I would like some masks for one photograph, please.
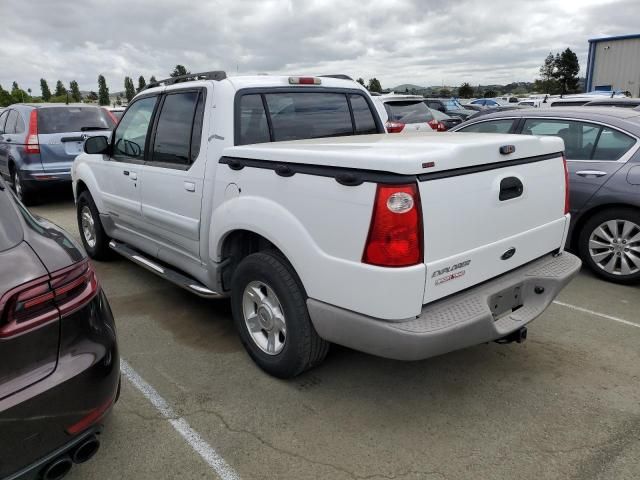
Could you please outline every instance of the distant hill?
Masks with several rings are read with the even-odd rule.
[[[420,86],[412,84],[403,84],[392,88],[390,89],[396,92],[403,92],[407,90],[411,91],[414,90],[425,90],[428,88],[426,87]]]

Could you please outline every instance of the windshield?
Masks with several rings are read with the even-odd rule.
[[[405,101],[385,102],[385,108],[388,113],[390,121],[399,122],[407,124],[414,123],[425,123],[431,121],[433,117],[428,107],[420,100],[413,100],[409,101]]]
[[[102,129],[109,130],[113,128],[115,124],[106,111],[101,108],[86,106],[69,106],[65,107],[58,107],[38,108],[38,133],[43,134],[49,134],[95,130]]]
[[[464,109],[464,106],[454,99],[451,99],[446,101],[446,106],[447,110],[457,110]]]

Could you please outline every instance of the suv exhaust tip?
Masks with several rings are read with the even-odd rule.
[[[527,338],[527,327],[523,327],[506,336],[499,339],[495,340],[496,343],[501,344],[507,344],[515,342],[520,344],[524,342]]]
[[[70,471],[73,465],[71,458],[66,455],[56,459],[49,465],[45,469],[42,474],[42,480],[59,480],[66,476]]]
[[[76,448],[71,457],[74,463],[79,464],[86,462],[92,458],[97,452],[100,446],[100,442],[96,436],[92,435],[84,441]]]

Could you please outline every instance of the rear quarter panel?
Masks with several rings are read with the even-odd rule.
[[[227,165],[219,164],[216,176],[214,206],[209,235],[211,242],[210,261],[220,261],[222,243],[227,235],[235,230],[248,230],[259,234],[268,239],[282,251],[299,275],[309,297],[340,307],[383,319],[402,319],[417,315],[421,310],[425,268],[423,264],[406,268],[384,268],[363,264],[361,260],[371,218],[376,187],[372,182],[355,187],[342,186],[332,178],[299,174],[289,177],[280,177],[272,170],[248,168],[233,172]]]

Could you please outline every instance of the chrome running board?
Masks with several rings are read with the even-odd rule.
[[[119,254],[157,275],[203,298],[221,298],[225,296],[211,290],[198,281],[182,273],[160,264],[141,253],[129,247],[127,244],[113,240],[111,240],[108,246]]]

